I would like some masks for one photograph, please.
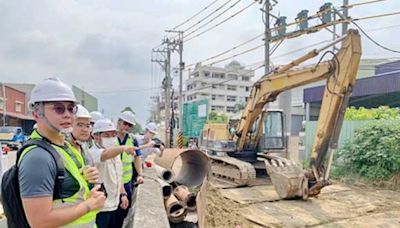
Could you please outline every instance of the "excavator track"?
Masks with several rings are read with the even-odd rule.
[[[217,180],[222,183],[226,184],[227,187],[231,187],[246,186],[252,185],[256,179],[256,171],[252,164],[237,159],[232,157],[224,156],[223,157],[217,156],[210,156],[211,162],[211,171],[213,178]]]

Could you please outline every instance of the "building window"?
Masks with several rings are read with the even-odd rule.
[[[212,73],[212,78],[220,79],[224,79],[225,77],[226,76],[222,73]]]
[[[193,77],[199,77],[199,72],[195,72],[194,74],[193,72]]]
[[[247,102],[248,101],[248,97],[245,97],[245,101]]]
[[[224,111],[224,106],[211,106],[211,111]]]
[[[242,76],[242,80],[245,81],[249,81],[251,79],[247,76]]]
[[[228,79],[231,79],[238,80],[238,76],[234,74],[228,74]]]
[[[236,102],[236,98],[237,100],[236,96],[227,96],[227,101],[232,102]]]
[[[4,109],[4,102],[3,98],[0,98],[0,109]]]
[[[22,112],[22,104],[24,103],[17,101],[15,103],[15,111],[18,112]]]
[[[216,100],[216,95],[212,95],[212,100]]]
[[[226,107],[226,112],[234,112],[235,111],[235,107],[229,106]]]
[[[204,71],[203,74],[204,77],[210,77],[210,72],[206,71]]]
[[[248,92],[249,91],[249,87],[247,86],[246,85],[245,91]]]
[[[237,89],[237,86],[229,85],[227,85],[227,90],[234,91],[238,90]]]

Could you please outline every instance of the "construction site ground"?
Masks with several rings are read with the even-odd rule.
[[[225,189],[218,189],[213,185],[208,183],[206,198],[206,210],[204,218],[204,227],[400,227],[400,192],[388,190],[381,190],[370,188],[363,188],[336,183],[323,189],[318,198],[311,198],[306,201],[300,200],[279,200],[273,186],[260,186]]]

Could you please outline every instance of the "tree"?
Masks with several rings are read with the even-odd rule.
[[[138,134],[142,132],[143,130],[142,126],[138,123],[136,123],[133,128],[132,133],[134,134]]]
[[[210,112],[208,118],[208,122],[213,123],[227,123],[228,121],[228,117],[224,114],[219,114],[215,112]]]
[[[131,107],[128,106],[124,108],[121,112],[128,111],[130,111],[134,114],[136,114]]]

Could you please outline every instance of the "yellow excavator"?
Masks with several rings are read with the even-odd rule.
[[[234,132],[228,124],[206,124],[200,138],[200,145],[211,157],[211,181],[215,181],[226,187],[249,186],[272,183],[281,199],[301,198],[305,199],[317,195],[323,187],[329,184],[329,175],[334,153],[337,148],[338,139],[343,121],[344,113],[356,81],[356,77],[361,55],[361,43],[360,36],[357,30],[349,30],[347,34],[319,49],[316,49],[260,78],[254,85],[240,119]],[[279,155],[286,150],[284,119],[282,111],[265,108],[269,102],[273,102],[281,92],[322,80],[326,80],[326,84],[322,102],[308,170],[304,170],[301,166]],[[296,67],[302,63],[321,54],[321,57],[317,63],[309,67]],[[340,42],[342,46],[336,53],[327,49]],[[328,61],[322,61],[326,55],[333,55],[332,59]]]

